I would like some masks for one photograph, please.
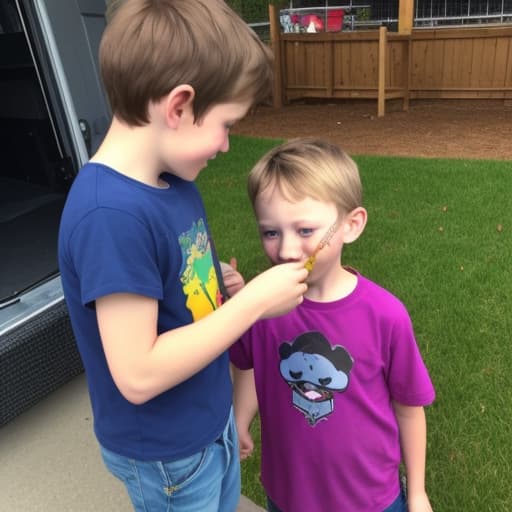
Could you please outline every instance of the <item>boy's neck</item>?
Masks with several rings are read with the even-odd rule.
[[[130,126],[114,117],[106,136],[95,154],[91,157],[90,161],[107,165],[121,174],[151,186],[160,187],[162,183],[159,177],[162,172],[157,155],[156,139],[150,124],[142,126]]]
[[[305,293],[305,297],[316,302],[332,302],[349,296],[355,289],[357,285],[357,275],[340,265],[340,266],[309,283],[307,292]]]

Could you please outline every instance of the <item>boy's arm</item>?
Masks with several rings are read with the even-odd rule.
[[[239,439],[240,451],[240,458],[244,459],[251,455],[254,449],[254,445],[250,431],[251,424],[258,411],[258,405],[254,377],[254,370],[241,370],[232,365],[233,380],[234,382],[234,411]]]
[[[158,335],[158,301],[152,298],[131,294],[122,293],[109,295],[96,300],[96,312],[99,329],[109,369],[118,388],[125,398],[131,402],[141,404],[184,381],[207,365],[222,353],[246,331],[254,322],[261,318],[281,315],[297,306],[301,302],[306,289],[307,270],[303,268],[303,262],[295,262],[275,266],[254,278],[225,304],[200,320]]]
[[[399,427],[400,442],[407,475],[407,497],[409,512],[433,512],[425,489],[426,444],[426,422],[425,413],[423,407],[406,406],[393,401],[393,404]]]

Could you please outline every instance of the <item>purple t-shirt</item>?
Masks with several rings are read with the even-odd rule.
[[[307,300],[287,315],[258,322],[230,351],[231,360],[240,369],[254,368],[261,422],[262,448],[262,482],[267,493],[281,510],[305,510],[312,512],[343,510],[354,512],[373,512],[383,510],[392,503],[399,493],[398,471],[401,457],[397,422],[391,400],[410,406],[428,405],[435,399],[435,392],[416,343],[410,318],[403,304],[390,293],[362,276],[358,275],[357,287],[349,296],[331,303],[320,303]]]

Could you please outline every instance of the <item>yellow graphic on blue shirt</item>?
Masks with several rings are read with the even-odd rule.
[[[191,312],[194,321],[199,320],[219,307],[222,299],[213,262],[211,246],[204,221],[200,219],[197,223],[194,223],[190,230],[180,235],[179,242],[183,256],[184,268],[180,277],[183,286],[183,290],[187,297],[186,306]]]

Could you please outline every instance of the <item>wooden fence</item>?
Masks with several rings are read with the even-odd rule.
[[[465,29],[414,30],[411,35],[411,43],[410,94],[412,98],[479,98],[512,99],[512,27],[496,26]]]
[[[417,98],[481,99],[486,98],[512,100],[512,26],[503,26],[468,28],[418,29],[405,34],[388,32],[384,26],[377,30],[331,33],[281,33],[276,12],[271,9],[271,36],[275,57],[275,84],[274,105],[279,106],[284,102],[305,98],[356,98],[377,99],[377,115],[384,116],[386,100],[396,98],[403,99],[403,108],[407,110],[409,100]]]

